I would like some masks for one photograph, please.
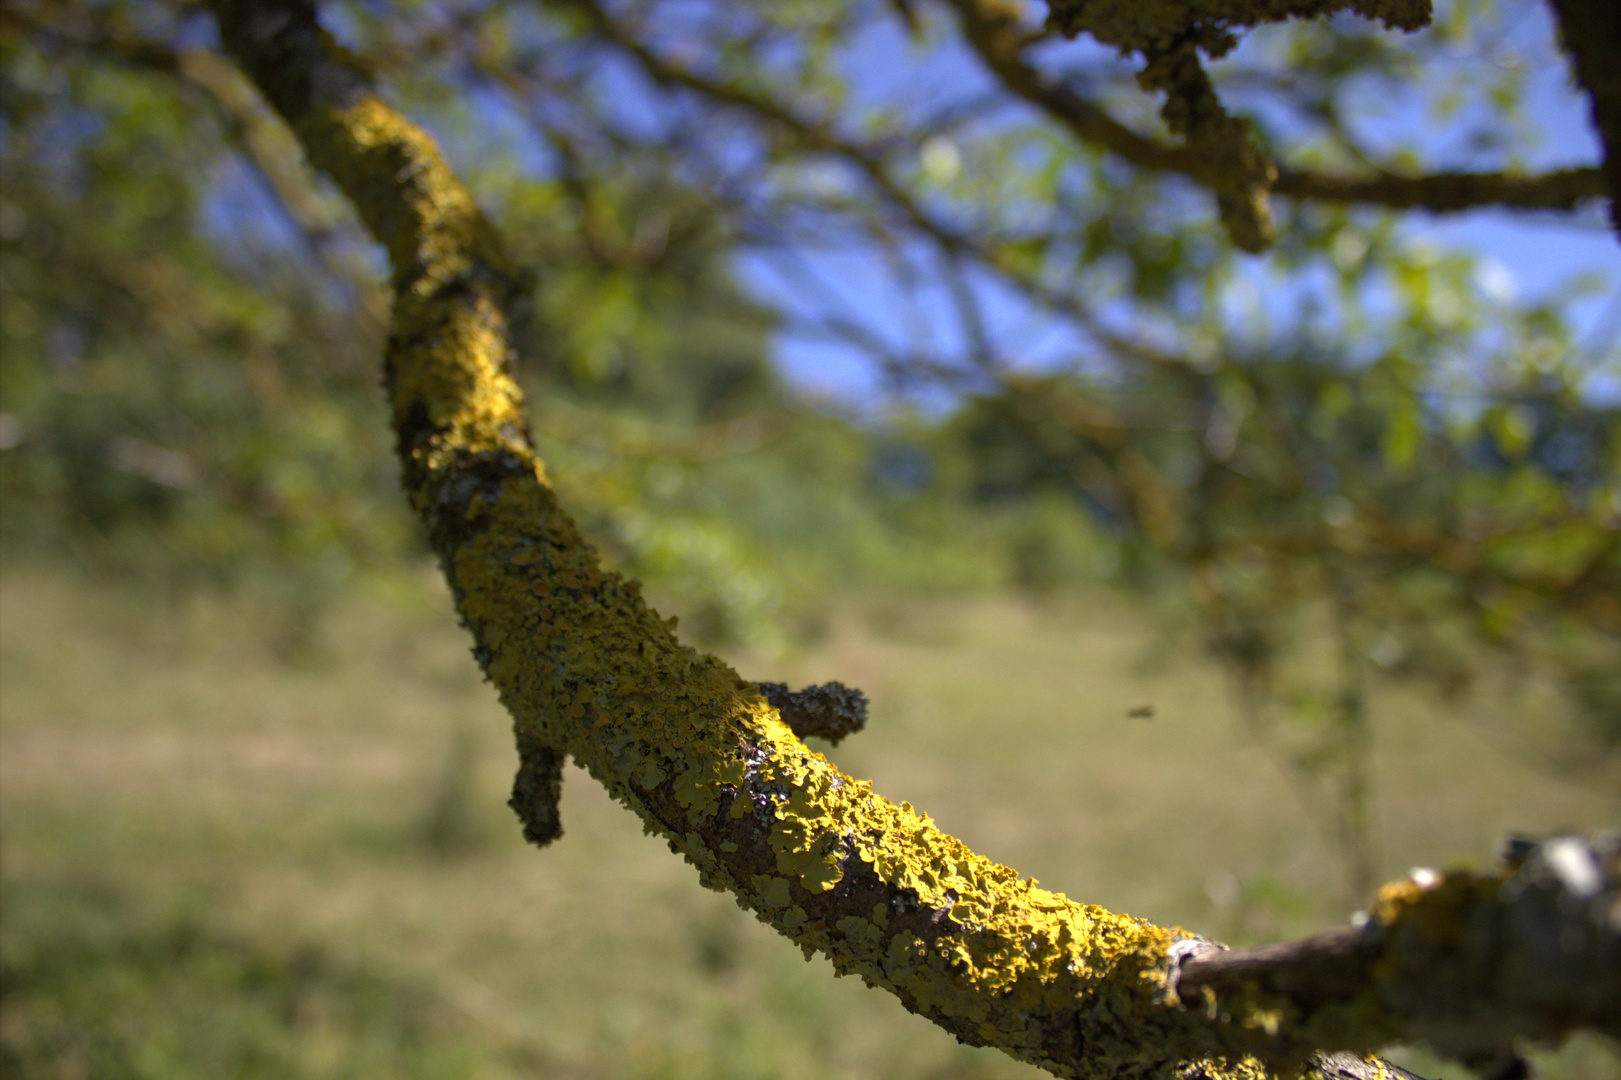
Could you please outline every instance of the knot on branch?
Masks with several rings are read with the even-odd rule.
[[[801,738],[814,735],[826,739],[835,745],[846,736],[862,729],[867,719],[868,699],[862,691],[834,682],[808,687],[796,692],[790,691],[785,683],[757,682],[756,686],[771,705],[779,711],[784,722]]]

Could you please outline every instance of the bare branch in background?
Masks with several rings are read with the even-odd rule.
[[[0,23],[47,35],[75,49],[90,51],[130,66],[163,74],[201,95],[212,106],[232,144],[264,184],[306,247],[336,279],[348,286],[367,325],[380,330],[387,322],[386,297],[373,277],[342,244],[344,225],[333,217],[286,133],[233,66],[216,54],[201,49],[177,50],[146,40],[91,19],[79,9],[47,5],[37,8],[0,10]],[[41,21],[41,9],[52,21]]]
[[[1571,58],[1576,80],[1588,93],[1594,126],[1603,145],[1604,159],[1603,173],[1610,197],[1612,225],[1621,239],[1621,69],[1615,61],[1621,50],[1621,7],[1603,0],[1548,0],[1560,26],[1561,42]]]
[[[1223,196],[1232,186],[1232,173],[1221,156],[1212,157],[1193,147],[1170,147],[1144,136],[1108,116],[1104,110],[1063,85],[1048,80],[1023,58],[1026,39],[1015,14],[989,0],[949,0],[961,19],[965,38],[989,69],[1011,92],[1043,110],[1083,143],[1107,151],[1140,168],[1183,175]],[[1412,177],[1392,169],[1373,177],[1333,175],[1279,164],[1270,190],[1292,198],[1340,204],[1366,204],[1447,212],[1492,205],[1530,209],[1574,209],[1581,201],[1605,194],[1603,174],[1596,168],[1565,169],[1537,176],[1521,177],[1498,173],[1443,173]],[[1239,176],[1252,176],[1251,188],[1267,174],[1259,159],[1240,170]],[[1218,141],[1229,137],[1224,126],[1211,136]],[[1244,236],[1258,241],[1264,232]]]

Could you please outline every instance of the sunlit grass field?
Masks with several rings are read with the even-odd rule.
[[[294,661],[265,644],[273,607],[253,595],[172,597],[33,564],[11,564],[0,579],[0,1071],[7,1077],[217,1077],[876,1078],[1036,1077],[1043,1074],[994,1052],[966,1048],[859,981],[841,980],[718,895],[576,768],[565,779],[563,840],[544,852],[525,847],[504,800],[515,760],[504,715],[474,667],[443,593],[424,581],[343,595],[310,627]],[[1243,735],[1218,670],[1120,598],[1104,594],[1055,609],[1008,598],[854,601],[839,608],[821,641],[780,662],[732,657],[746,677],[804,683],[836,678],[865,688],[875,703],[870,728],[828,755],[893,799],[910,801],[974,848],[1072,896],[1242,944],[1339,925],[1349,915],[1336,858],[1267,751]],[[1382,874],[1488,856],[1506,832],[1597,827],[1621,821],[1621,793],[1525,766],[1473,725],[1416,699],[1375,698],[1378,857]],[[1594,1040],[1543,1059],[1548,1080],[1621,1078],[1621,1055]],[[1465,1077],[1460,1067],[1398,1050],[1393,1056],[1430,1076]]]

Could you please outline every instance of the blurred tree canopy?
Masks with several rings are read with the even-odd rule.
[[[1247,30],[1238,49],[1226,23],[1116,38],[1088,23],[1090,7],[965,0],[778,4],[472,0],[320,5],[325,23],[437,137],[532,275],[517,334],[540,444],[567,503],[606,553],[707,638],[779,650],[840,587],[955,589],[1011,585],[1041,596],[1107,578],[1140,590],[1175,585],[1263,735],[1323,810],[1359,895],[1369,886],[1369,685],[1411,679],[1449,703],[1470,696],[1558,768],[1607,768],[1621,745],[1621,368],[1614,340],[1578,340],[1569,308],[1594,281],[1533,300],[1512,297],[1489,265],[1416,236],[1405,216],[1489,207],[1595,223],[1608,188],[1599,162],[1531,170],[1533,76],[1560,59],[1551,40],[1520,42],[1558,23],[1539,2],[1440,3],[1425,26],[1416,5],[1390,4]],[[426,556],[387,459],[375,365],[386,323],[381,258],[331,187],[308,176],[292,139],[227,60],[210,16],[188,2],[19,0],[0,9],[0,479],[8,550],[66,549],[91,566],[228,583],[265,564],[298,576],[308,603],[356,573],[385,574]],[[797,390],[772,363],[773,341],[864,363],[866,401],[839,406]],[[1614,165],[1614,100],[1595,110]]]

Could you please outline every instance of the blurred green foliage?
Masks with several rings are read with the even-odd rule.
[[[244,234],[254,223],[223,216],[225,191],[250,185],[210,116],[161,79],[112,65],[55,66],[28,46],[8,40],[5,59],[5,248],[0,346],[6,358],[0,389],[8,430],[3,476],[8,543],[66,544],[87,563],[219,582],[265,562],[311,574],[310,587],[421,548],[395,503],[387,437],[374,418],[380,403],[374,360],[382,326],[355,320],[350,297],[335,294],[290,251],[278,258]]]
[[[1276,751],[1341,848],[1354,896],[1370,885],[1375,685],[1411,682],[1564,773],[1608,768],[1621,740],[1621,412],[1595,392],[1618,359],[1572,339],[1566,309],[1583,284],[1531,302],[1507,297],[1477,261],[1418,239],[1381,204],[1276,199],[1277,243],[1262,260],[1235,254],[1204,190],[1179,173],[1134,167],[984,73],[955,17],[935,11],[912,27],[888,4],[495,3],[322,4],[323,17],[412,115],[434,131],[535,280],[514,321],[537,441],[565,502],[614,565],[636,576],[700,644],[740,643],[768,657],[816,634],[835,595],[1017,589],[1043,602],[1107,579],[1135,590],[1224,661],[1255,736]],[[7,557],[65,551],[93,572],[164,579],[172,590],[262,587],[275,599],[267,633],[286,657],[310,656],[321,609],[341,589],[413,573],[427,554],[397,492],[375,368],[386,326],[381,259],[330,187],[305,173],[292,140],[217,54],[209,19],[190,3],[10,4],[0,27],[0,492]],[[1471,167],[1512,171],[1531,132],[1523,63],[1454,64],[1458,54],[1499,57],[1534,6],[1450,3],[1413,39],[1345,19],[1266,28],[1211,74],[1286,166],[1343,176],[1449,170],[1422,135],[1442,130]],[[1051,40],[1029,19],[1020,64],[1150,140],[1169,141],[1130,59]],[[889,397],[852,416],[793,391],[770,361],[774,343],[798,336],[859,350]],[[1432,126],[1389,134],[1358,127],[1401,87]],[[850,310],[816,258],[855,253],[846,290],[873,294]],[[775,295],[739,269],[774,260],[790,268]]]
[[[377,256],[322,185],[296,194],[325,210],[315,237],[265,176],[284,164],[256,158],[191,85],[112,54],[59,65],[49,44],[10,37],[4,41],[5,176],[0,316],[3,533],[10,552],[65,550],[92,570],[162,577],[177,588],[234,586],[269,571],[286,603],[279,627],[295,653],[325,596],[359,577],[394,574],[427,556],[398,491],[375,368],[384,329]],[[746,641],[772,653],[818,621],[828,583],[887,580],[902,588],[993,584],[968,543],[943,542],[866,480],[872,453],[866,431],[795,401],[766,359],[774,317],[734,285],[711,210],[693,192],[667,184],[514,178],[500,163],[472,175],[538,283],[517,321],[537,436],[572,510],[614,563],[639,578],[705,642]]]

